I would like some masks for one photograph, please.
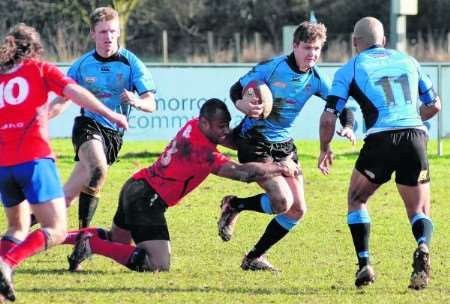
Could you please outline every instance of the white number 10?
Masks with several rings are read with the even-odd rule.
[[[11,79],[5,83],[5,82],[0,83],[0,108],[4,107],[6,103],[12,105],[16,105],[20,104],[25,100],[29,93],[29,86],[27,81],[22,77],[16,77]],[[16,85],[18,87],[14,93],[14,90]]]

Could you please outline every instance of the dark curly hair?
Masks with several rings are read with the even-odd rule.
[[[40,38],[40,36],[36,29],[23,23],[19,23],[11,28],[5,38],[2,45],[0,45],[0,72],[4,72],[10,70],[15,65],[28,58],[38,58],[44,51]]]

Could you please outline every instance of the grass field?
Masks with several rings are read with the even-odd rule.
[[[168,210],[167,215],[172,241],[172,267],[170,273],[135,273],[103,257],[97,256],[84,263],[84,272],[76,274],[67,272],[66,256],[71,252],[70,246],[60,246],[27,260],[16,272],[14,279],[19,303],[226,303],[450,303],[450,297],[450,193],[447,175],[450,171],[450,156],[437,158],[435,144],[429,145],[432,180],[432,212],[435,228],[432,250],[433,278],[429,288],[420,292],[407,290],[415,242],[401,201],[392,182],[381,187],[370,202],[370,213],[373,221],[371,243],[372,260],[378,278],[375,284],[363,290],[358,290],[353,287],[356,260],[350,234],[346,224],[346,192],[350,175],[361,141],[355,149],[346,142],[337,142],[334,146],[337,158],[330,176],[323,177],[316,168],[318,142],[297,142],[306,182],[306,197],[309,209],[303,222],[269,252],[269,261],[282,270],[282,274],[244,272],[238,267],[245,252],[249,250],[264,230],[270,219],[266,214],[242,213],[238,222],[234,238],[228,243],[223,243],[217,235],[217,223],[220,199],[226,194],[251,195],[261,192],[256,185],[240,183],[210,176],[201,187],[186,197],[181,204]],[[109,227],[117,205],[118,193],[123,182],[136,170],[151,163],[163,149],[165,143],[126,142],[122,151],[120,161],[111,168],[93,224],[100,227]],[[66,180],[73,166],[71,143],[67,140],[55,140],[53,145],[58,155],[58,164],[62,178]],[[69,210],[70,228],[77,228],[77,205]]]

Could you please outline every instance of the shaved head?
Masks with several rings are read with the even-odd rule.
[[[375,45],[384,45],[385,39],[384,35],[384,31],[382,23],[377,19],[373,17],[364,17],[355,24],[353,36],[356,40],[358,46],[363,49]]]

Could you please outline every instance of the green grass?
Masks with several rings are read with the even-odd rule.
[[[135,273],[103,257],[97,256],[84,263],[85,272],[77,274],[67,273],[66,257],[71,251],[70,246],[60,246],[31,258],[21,265],[14,277],[18,298],[17,303],[174,303],[439,303],[450,302],[450,237],[450,210],[448,174],[450,167],[450,156],[439,158],[435,155],[436,143],[432,142],[429,147],[432,178],[432,212],[435,228],[432,250],[433,278],[429,288],[420,292],[407,289],[411,266],[411,259],[415,244],[403,206],[393,182],[383,185],[370,201],[370,211],[373,222],[371,244],[372,260],[378,276],[375,284],[363,290],[356,290],[353,285],[356,259],[346,222],[346,192],[351,171],[360,147],[352,148],[345,142],[339,141],[334,145],[337,156],[331,175],[323,177],[316,168],[318,142],[302,141],[297,144],[306,182],[305,189],[309,209],[304,221],[269,252],[269,260],[282,270],[282,274],[243,272],[239,267],[242,258],[259,237],[270,220],[268,216],[249,212],[241,214],[233,240],[227,243],[222,242],[217,235],[216,227],[220,199],[226,194],[251,195],[261,192],[256,185],[241,183],[210,176],[202,186],[186,197],[181,204],[168,210],[167,215],[172,241],[172,267],[170,273]],[[122,151],[120,161],[111,168],[93,224],[102,227],[109,227],[117,205],[118,193],[124,181],[136,170],[151,163],[160,153],[166,143],[126,142]],[[67,179],[73,165],[71,143],[67,140],[55,140],[53,144],[58,156],[58,164],[63,180]],[[70,228],[76,228],[77,206],[69,210]],[[224,151],[234,157],[234,152]]]

